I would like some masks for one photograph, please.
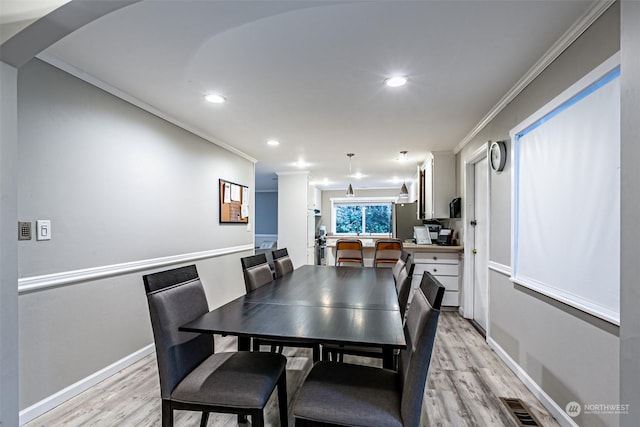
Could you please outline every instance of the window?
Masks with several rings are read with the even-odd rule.
[[[620,324],[620,98],[620,76],[619,57],[615,55],[555,98],[511,131],[513,149],[512,196],[512,281],[617,325]],[[560,219],[567,212],[572,218],[566,220]]]
[[[392,232],[391,211],[391,200],[351,199],[346,200],[332,200],[332,230],[334,234],[389,234]]]

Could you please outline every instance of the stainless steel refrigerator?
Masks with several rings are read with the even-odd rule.
[[[417,219],[417,202],[413,202],[411,203],[397,203],[393,205],[393,210],[392,214],[393,218],[393,236],[403,240],[413,238],[413,227],[416,225],[423,225],[422,221]]]

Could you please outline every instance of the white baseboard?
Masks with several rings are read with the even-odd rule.
[[[107,378],[147,356],[155,351],[154,344],[150,344],[129,355],[77,382],[30,406],[19,412],[19,425],[21,426],[90,388]]]
[[[489,345],[503,361],[516,375],[532,393],[543,405],[559,423],[562,427],[579,427],[571,417],[535,382],[517,362],[510,357],[502,347],[494,340],[488,336],[487,341]]]

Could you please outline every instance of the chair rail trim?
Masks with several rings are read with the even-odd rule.
[[[18,279],[18,295],[22,294],[73,284],[138,272],[187,262],[191,262],[247,251],[254,250],[253,244],[236,246],[170,256],[122,263],[63,272],[22,278]]]

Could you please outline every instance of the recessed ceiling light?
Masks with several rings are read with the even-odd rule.
[[[205,96],[205,100],[211,103],[220,104],[226,102],[226,98],[224,96],[217,94],[210,94]]]
[[[405,76],[393,76],[388,78],[384,81],[387,86],[392,87],[399,87],[404,86],[407,82],[407,77]]]
[[[302,159],[297,162],[293,165],[299,168],[303,168],[307,167],[311,165],[310,163],[307,163]]]
[[[272,139],[267,141],[267,144],[271,146],[277,146],[281,143],[279,141]]]

